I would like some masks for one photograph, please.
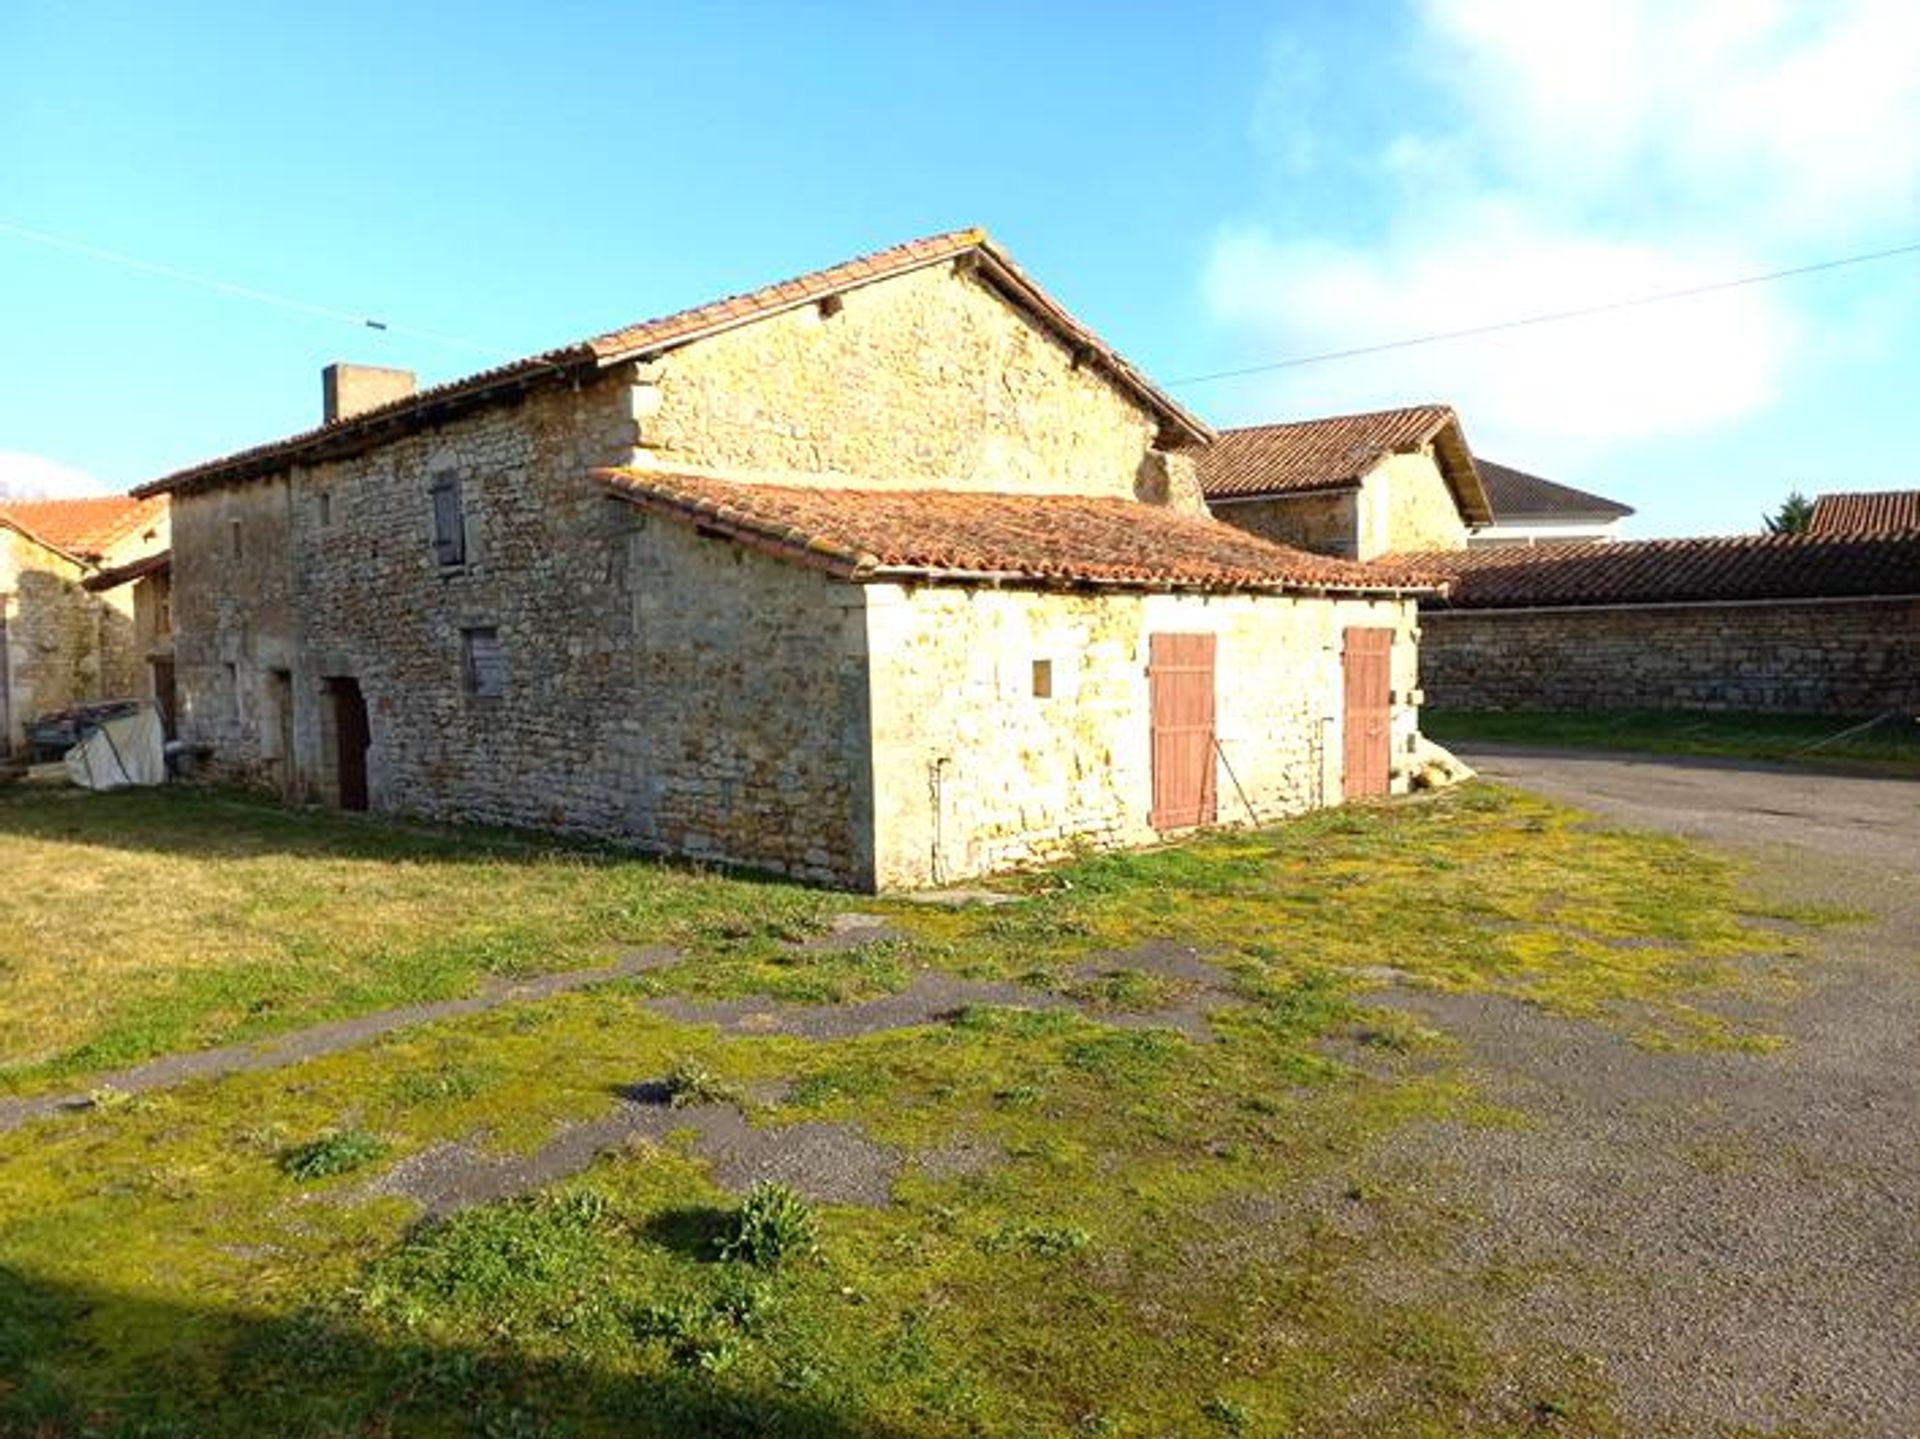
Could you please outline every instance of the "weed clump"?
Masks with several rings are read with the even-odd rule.
[[[335,1131],[284,1151],[280,1160],[282,1170],[291,1177],[301,1180],[320,1179],[351,1171],[380,1157],[386,1150],[385,1142],[370,1132],[358,1129]]]
[[[719,1249],[721,1259],[741,1262],[763,1269],[775,1269],[787,1259],[811,1254],[817,1246],[817,1224],[810,1203],[787,1184],[761,1180],[750,1189],[735,1218],[733,1232],[722,1240]]]
[[[737,1103],[740,1098],[738,1090],[718,1077],[694,1059],[683,1057],[676,1060],[665,1081],[669,1106],[676,1109],[711,1103]]]

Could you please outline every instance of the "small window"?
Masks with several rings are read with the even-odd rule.
[[[465,564],[466,552],[463,510],[459,479],[449,474],[436,477],[432,482],[431,491],[433,514],[433,545],[437,563],[445,568]]]
[[[1051,659],[1037,659],[1032,662],[1032,694],[1038,698],[1051,698],[1053,694],[1053,668]]]
[[[154,591],[155,613],[155,636],[171,636],[173,625],[170,585],[163,583],[157,584]]]
[[[330,527],[333,521],[331,492],[322,491],[318,494],[316,506],[318,522],[321,527]]]
[[[230,717],[236,721],[242,718],[240,683],[238,664],[230,662],[225,665],[229,702]]]
[[[242,524],[239,519],[232,519],[230,523],[230,552],[233,559],[238,560],[243,557],[243,541]]]
[[[464,665],[465,681],[468,694],[476,698],[501,698],[505,692],[504,656],[497,628],[487,627],[463,629]]]

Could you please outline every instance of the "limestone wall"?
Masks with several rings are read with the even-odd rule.
[[[1354,558],[1359,548],[1360,494],[1357,488],[1218,504],[1213,512],[1217,519],[1267,539],[1316,553],[1345,558]]]
[[[137,694],[130,669],[132,618],[81,587],[87,568],[0,525],[0,624],[5,625],[0,646],[0,754],[22,746],[26,724],[41,714],[86,702]]]
[[[1198,513],[1204,508],[1187,469],[1169,476],[1150,459],[1157,421],[1095,370],[1079,366],[1059,339],[1017,313],[975,277],[938,265],[849,292],[834,314],[809,306],[695,343],[646,367],[636,398],[645,453],[656,462],[762,472],[838,475],[845,483],[869,487],[986,489],[1017,493],[1067,493],[1153,499]]]
[[[580,392],[554,390],[477,413],[357,458],[302,468],[276,480],[185,497],[176,504],[176,637],[184,738],[212,746],[212,774],[327,802],[339,798],[332,679],[353,678],[369,707],[369,801],[375,810],[606,835],[665,851],[753,864],[812,879],[859,885],[867,874],[864,641],[857,590],[665,522],[651,521],[590,483],[591,469],[629,461],[633,429],[625,384],[615,378]],[[465,560],[446,566],[434,548],[432,486],[439,476],[457,481],[464,521]],[[474,694],[467,670],[468,630],[497,634],[506,680],[499,696]]]
[[[291,786],[286,756],[280,752],[278,716],[268,714],[267,676],[276,669],[290,672],[297,661],[299,626],[293,583],[292,478],[283,475],[173,499],[173,604],[176,635],[177,734],[186,741],[211,748],[211,773],[233,782]]]
[[[1920,711],[1920,600],[1883,602],[1675,606],[1514,611],[1434,610],[1423,614],[1423,664],[1429,704],[1446,709],[1649,709],[1867,715],[1898,708]]]
[[[1366,477],[1363,488],[1364,540],[1358,559],[1370,559],[1396,551],[1450,550],[1466,547],[1467,531],[1456,501],[1439,468],[1431,446],[1416,454],[1391,454]]]
[[[1262,822],[1340,800],[1341,791],[1341,630],[1350,624],[1396,627],[1394,755],[1407,755],[1417,725],[1411,604],[1240,596],[1110,595],[1098,598],[1043,593],[868,587],[873,700],[876,870],[883,888],[926,885],[1060,856],[1082,846],[1117,847],[1154,842],[1148,651],[1152,633],[1215,633],[1217,730],[1226,761],[1216,773],[1220,823]],[[1048,662],[1050,697],[1035,695],[1034,662]]]

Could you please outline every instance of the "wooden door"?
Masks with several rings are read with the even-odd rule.
[[[366,757],[370,742],[370,727],[365,701],[357,681],[352,679],[334,679],[331,683],[336,735],[336,770],[339,806],[348,810],[366,810],[369,804]]]
[[[1215,710],[1215,636],[1211,634],[1157,634],[1151,636],[1149,673],[1151,710],[1152,796],[1151,824],[1162,831],[1212,823],[1216,816]]]
[[[1393,631],[1387,628],[1356,627],[1345,629],[1343,657],[1344,695],[1343,794],[1348,799],[1389,794],[1391,731],[1391,655]]]

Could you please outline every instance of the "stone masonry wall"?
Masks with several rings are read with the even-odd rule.
[[[590,482],[592,468],[629,462],[633,436],[630,396],[618,377],[578,392],[553,390],[470,415],[355,458],[297,469],[283,478],[183,498],[175,504],[176,646],[184,738],[212,746],[211,774],[332,803],[339,795],[331,679],[356,680],[370,712],[369,791],[374,810],[588,833],[627,840],[646,848],[757,865],[810,879],[861,885],[871,868],[866,823],[864,637],[857,590],[666,522],[650,521]],[[433,546],[433,482],[442,475],[457,481],[465,523],[465,561],[443,566]],[[497,698],[471,692],[465,631],[497,633],[506,683]]]
[[[1061,341],[1017,313],[976,278],[939,265],[849,292],[836,314],[811,305],[674,351],[649,367],[636,397],[645,455],[657,464],[684,463],[725,470],[828,476],[861,487],[984,489],[1015,493],[1068,493],[1148,499],[1197,513],[1205,511],[1188,469],[1177,463],[1171,475],[1151,457],[1157,422],[1094,369],[1080,367]]]
[[[1400,631],[1394,654],[1394,755],[1405,756],[1416,729],[1411,604],[1238,596],[1110,595],[1095,597],[1025,592],[869,586],[869,642],[872,670],[877,875],[883,888],[925,885],[1059,857],[1081,846],[1118,847],[1154,842],[1148,642],[1153,633],[1216,633],[1216,729],[1227,763],[1217,770],[1218,822],[1229,825],[1268,820],[1339,801],[1341,794],[1341,631],[1348,625],[1388,625]],[[1034,694],[1034,661],[1050,662],[1051,696]],[[1395,788],[1405,787],[1403,767],[1396,765]]]
[[[1351,559],[1357,553],[1360,493],[1355,489],[1319,493],[1307,493],[1288,497],[1218,504],[1213,511],[1216,518],[1260,537],[1316,553]]]
[[[79,703],[136,694],[125,658],[131,654],[131,617],[80,586],[87,569],[6,527],[0,527],[0,620],[4,620],[4,640],[0,652],[0,755],[21,746],[26,724],[39,715]]]
[[[1359,558],[1371,559],[1390,552],[1464,549],[1468,531],[1430,445],[1419,453],[1390,455],[1365,480],[1366,500],[1374,512],[1368,540]]]
[[[1899,707],[1920,712],[1920,601],[1817,604],[1785,602],[1751,606],[1682,606],[1514,611],[1432,610],[1423,614],[1423,665],[1429,704],[1446,709],[1650,709],[1868,715]]]

